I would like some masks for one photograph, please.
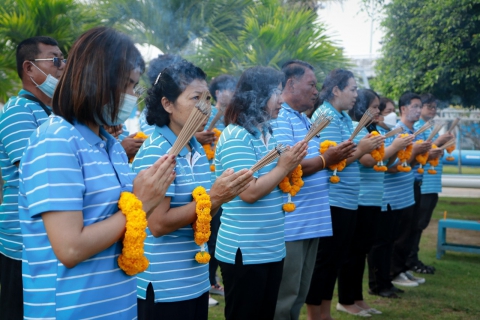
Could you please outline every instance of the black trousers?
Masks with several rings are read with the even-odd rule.
[[[243,320],[247,319],[252,320],[268,320],[274,318],[275,308],[282,276],[284,259],[278,262],[274,262],[261,264],[250,264],[244,265],[240,249],[236,251],[235,264],[232,264],[219,261],[220,266],[225,289],[225,320]]]
[[[392,210],[389,204],[386,212],[374,212],[373,217],[377,224],[377,228],[371,249],[368,255],[369,279],[369,287],[371,291],[378,292],[390,289],[392,286],[390,274],[393,246],[398,227],[398,221],[403,210]]]
[[[323,300],[332,300],[336,279],[343,271],[341,270],[348,258],[349,250],[355,227],[356,219],[357,215],[356,210],[350,210],[332,206],[331,211],[333,236],[320,238],[318,246],[316,262],[311,281],[309,292],[306,299],[306,303],[312,305],[320,305]]]
[[[220,207],[216,215],[212,218],[211,223],[211,235],[207,243],[210,256],[211,256],[209,263],[209,279],[212,286],[217,284],[216,277],[216,273],[218,266],[218,261],[215,257],[215,252],[218,232],[220,225],[220,218],[222,214],[222,208]]]
[[[415,215],[417,222],[416,227],[413,231],[412,238],[413,236],[413,246],[407,261],[407,267],[412,268],[419,263],[418,253],[420,249],[419,246],[421,238],[423,231],[427,228],[429,224],[434,210],[437,204],[438,200],[438,193],[432,193],[430,194],[422,194],[418,196],[419,200],[419,205],[416,209]]]
[[[150,283],[147,288],[146,299],[137,299],[138,317],[139,320],[162,319],[169,320],[208,320],[208,305],[209,293],[206,292],[197,298],[183,301],[171,302],[163,302],[155,303],[154,298],[154,293],[152,284]]]
[[[22,264],[21,260],[15,260],[7,257],[0,253],[0,319],[17,320],[23,319],[23,292],[22,269]]]
[[[390,274],[392,279],[401,273],[406,271],[409,269],[406,265],[409,256],[413,245],[413,240],[412,233],[415,227],[417,221],[414,217],[415,212],[414,208],[416,207],[413,204],[412,206],[399,210],[393,210],[400,212],[398,220],[398,227],[397,231],[395,235],[395,240],[393,245],[392,260]]]
[[[365,268],[367,255],[371,248],[378,229],[378,215],[381,211],[381,207],[367,206],[358,206],[355,228],[346,264],[341,269],[338,279],[338,288],[339,302],[343,305],[353,305],[356,300],[363,300],[363,276]]]

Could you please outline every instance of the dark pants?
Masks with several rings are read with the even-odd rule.
[[[341,269],[338,280],[338,286],[339,302],[343,305],[353,305],[355,300],[363,300],[362,288],[363,284],[363,277],[367,256],[372,246],[378,227],[378,221],[376,219],[381,211],[381,207],[367,206],[359,206],[357,213],[357,218],[354,232],[347,261],[343,268]]]
[[[274,318],[276,303],[282,276],[284,261],[260,264],[250,264],[244,265],[240,249],[238,248],[235,259],[235,264],[232,264],[219,261],[225,290],[225,319],[232,320],[236,319],[243,320],[247,319],[252,320],[268,320]]]
[[[390,274],[392,279],[401,273],[405,272],[409,269],[406,265],[408,257],[411,251],[413,244],[412,232],[415,226],[417,221],[414,217],[415,212],[414,209],[414,205],[400,210],[393,210],[395,211],[400,211],[398,223],[398,228],[396,233],[395,240],[393,245],[392,260]]]
[[[306,299],[306,303],[312,305],[320,305],[323,300],[332,300],[336,280],[338,275],[342,273],[342,268],[347,260],[352,237],[355,229],[356,217],[357,215],[356,210],[352,210],[336,207],[331,207],[331,211],[333,236],[320,238],[318,246],[316,262],[310,285],[309,292]]]
[[[398,221],[403,210],[392,210],[389,204],[386,212],[375,212],[372,219],[376,220],[378,225],[372,247],[368,255],[369,277],[369,287],[371,291],[379,293],[378,292],[390,289],[392,285],[390,277],[391,262],[392,256],[393,246],[398,227]]]
[[[22,270],[22,264],[21,260],[15,260],[7,257],[0,253],[0,289],[1,293],[0,296],[0,319],[5,319],[12,320],[23,319],[23,293]]]
[[[147,288],[146,300],[141,299],[137,299],[138,317],[139,320],[162,319],[169,320],[208,320],[208,304],[209,294],[206,292],[197,298],[183,301],[171,302],[163,302],[155,303],[154,298],[154,293],[152,284],[150,283]]]
[[[427,228],[429,224],[434,210],[437,204],[438,200],[438,193],[433,193],[431,194],[423,194],[419,196],[419,204],[418,209],[415,214],[417,219],[417,223],[412,235],[413,239],[413,245],[409,257],[407,261],[407,266],[411,268],[419,264],[419,260],[418,256],[420,240],[422,235],[423,230]]]
[[[209,252],[211,258],[209,262],[209,279],[212,286],[217,284],[216,277],[216,273],[218,266],[218,261],[215,257],[215,252],[218,232],[220,225],[220,218],[222,214],[222,209],[221,206],[216,215],[212,218],[211,223],[211,235],[207,243]]]

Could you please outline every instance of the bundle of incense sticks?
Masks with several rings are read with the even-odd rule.
[[[281,144],[279,144],[249,169],[253,172],[255,172],[272,162],[280,156],[287,148],[287,147]]]
[[[315,136],[320,133],[323,129],[329,125],[333,117],[329,116],[325,116],[327,115],[323,113],[319,115],[319,116],[311,126],[307,134],[304,139],[304,141],[308,142],[309,141]]]
[[[438,148],[443,150],[455,144],[455,138],[453,138],[440,147]]]
[[[452,123],[450,127],[447,131],[449,133],[451,133],[456,126],[457,126],[460,121],[460,118],[456,118]]]
[[[207,131],[211,131],[215,126],[219,119],[223,116],[224,112],[224,110],[223,108],[219,108],[217,113],[213,119],[212,120],[208,128],[207,127]]]
[[[361,130],[363,128],[369,125],[373,120],[374,115],[373,114],[372,110],[370,108],[365,111],[365,112],[354,131],[350,137],[349,140],[353,141],[353,140],[358,134]]]
[[[404,131],[403,127],[399,127],[397,128],[393,130],[392,130],[384,135],[385,138],[388,138],[394,136],[394,135],[402,133]]]
[[[190,140],[200,127],[204,123],[207,121],[211,110],[211,106],[208,101],[207,103],[208,91],[203,92],[199,101],[195,105],[182,129],[175,142],[170,150],[168,154],[177,156],[183,148]]]
[[[428,121],[421,127],[415,132],[414,133],[415,136],[417,136],[424,132],[433,126],[434,122],[431,120],[429,121]]]
[[[139,98],[137,102],[137,105],[141,104],[145,99],[146,97],[143,95],[147,92],[147,88],[142,86],[136,86],[138,87],[134,88],[134,94]]]
[[[441,129],[444,125],[444,123],[440,123],[442,124],[436,124],[430,134],[428,138],[427,137],[427,141],[431,141],[435,136]]]

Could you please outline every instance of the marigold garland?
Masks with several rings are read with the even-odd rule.
[[[118,263],[121,269],[127,274],[131,276],[144,271],[148,268],[149,263],[148,259],[144,256],[144,241],[147,235],[146,233],[147,223],[146,214],[143,210],[142,202],[132,193],[128,192],[122,192],[118,205],[119,208],[126,217],[126,230],[123,241],[123,249],[118,259]]]
[[[210,213],[211,209],[211,204],[210,197],[206,191],[206,189],[200,186],[198,186],[193,190],[192,195],[193,198],[196,202],[196,208],[197,220],[193,223],[194,237],[195,243],[200,246],[201,251],[195,255],[195,260],[199,263],[203,264],[208,263],[210,259],[210,255],[205,249],[205,244],[209,239],[211,234],[210,227],[210,222],[212,218]]]
[[[333,170],[333,174],[330,178],[330,182],[335,184],[339,182],[340,180],[340,176],[339,178],[336,174],[341,171],[346,167],[346,164],[347,160],[345,159],[339,162],[339,163],[328,166],[330,170]],[[336,146],[337,144],[336,142],[328,140],[324,140],[320,145],[320,153],[323,154],[328,150],[328,148]]]
[[[149,136],[142,132],[137,132],[135,136],[132,138],[137,139],[147,139],[148,137]],[[132,163],[134,159],[134,157],[130,157],[132,158],[129,158],[129,163]]]
[[[446,158],[447,161],[453,161],[456,159],[450,154],[455,150],[456,146],[455,144],[451,146],[446,148],[446,152],[447,150],[448,156]]]
[[[420,165],[420,166],[417,170],[418,173],[423,174],[424,172],[423,165],[424,167],[427,162],[428,158],[428,152],[425,152],[427,153],[417,155],[415,158],[416,160]],[[414,143],[419,144],[423,143],[423,140],[419,140]]]
[[[284,193],[288,193],[288,201],[283,206],[283,210],[287,212],[291,212],[295,210],[296,206],[291,200],[291,197],[295,196],[299,192],[301,188],[304,184],[303,180],[301,178],[303,174],[302,168],[300,164],[292,171],[291,178],[287,176],[280,182],[279,187]]]
[[[410,158],[412,153],[413,145],[413,144],[408,145],[406,148],[399,151],[398,152],[397,156],[401,163],[400,165],[397,165],[397,170],[400,172],[408,172],[412,171],[410,166],[407,162]],[[408,137],[407,133],[403,134],[400,134],[400,137]]]
[[[213,131],[215,139],[213,143],[214,144],[206,144],[202,145],[204,149],[208,160],[212,160],[213,159],[215,155],[215,151],[218,140],[221,134],[221,131],[216,128],[215,128],[211,131]]]
[[[378,163],[372,168],[376,171],[378,171],[382,172],[387,171],[387,167],[384,165],[383,160],[385,153],[385,146],[382,142],[381,146],[376,149],[375,149],[370,153],[373,158]],[[377,136],[380,134],[376,131],[372,131],[371,133],[372,137]]]
[[[438,166],[439,162],[439,158],[436,158],[428,161],[431,166],[431,169],[428,169],[427,173],[428,172],[430,174],[435,174],[438,172],[435,170],[435,166]],[[434,149],[439,148],[434,144],[432,144],[432,149]]]

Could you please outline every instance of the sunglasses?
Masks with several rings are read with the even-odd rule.
[[[54,66],[59,67],[57,68],[61,67],[62,62],[65,63],[66,63],[67,60],[65,59],[61,59],[57,57],[52,57],[54,58],[35,59],[34,58],[35,63],[37,61],[53,61]]]

